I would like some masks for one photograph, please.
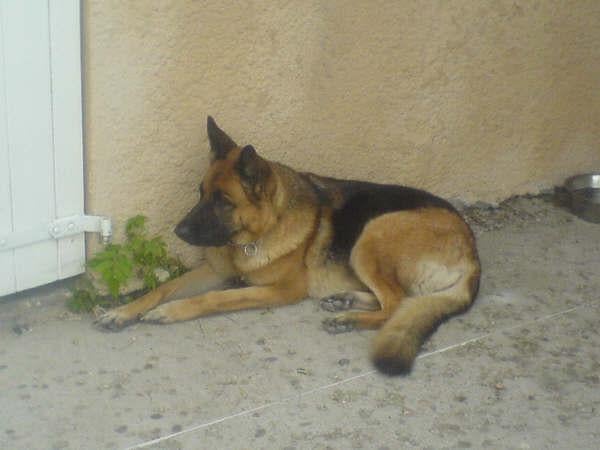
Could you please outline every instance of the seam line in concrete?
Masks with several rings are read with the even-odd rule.
[[[221,417],[180,431],[128,447],[124,450],[133,450],[147,447],[181,435],[189,433],[232,419],[243,416],[262,410],[287,403],[293,400],[298,400],[304,397],[362,378],[375,374],[377,370],[371,370],[354,376],[305,391],[295,395],[289,396],[280,400],[267,403],[226,416]],[[546,315],[536,319],[527,322],[493,331],[452,345],[419,355],[416,359],[423,359],[474,343],[495,335],[501,334],[505,332],[521,328],[537,323],[553,319],[560,316],[568,314],[578,309],[596,305],[585,303],[570,308]]]

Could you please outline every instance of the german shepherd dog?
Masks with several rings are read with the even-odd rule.
[[[406,373],[410,370],[422,343],[444,318],[467,309],[476,297],[480,276],[480,264],[472,231],[450,203],[427,192],[409,187],[337,179],[296,171],[284,165],[261,158],[250,144],[241,148],[208,116],[207,128],[211,151],[211,163],[200,186],[200,200],[175,228],[176,235],[191,245],[205,247],[205,264],[161,286],[135,301],[107,312],[98,319],[98,324],[109,329],[118,329],[136,320],[163,324],[193,319],[204,315],[251,308],[264,308],[295,303],[307,297],[319,298],[325,310],[340,313],[323,321],[323,327],[332,334],[358,329],[380,329],[373,342],[372,361],[381,372],[391,375]],[[205,290],[203,294],[167,302],[179,290],[190,284],[201,284]],[[244,283],[232,289],[226,282],[236,279]]]

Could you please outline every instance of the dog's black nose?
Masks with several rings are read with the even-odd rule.
[[[191,231],[191,229],[189,225],[184,223],[179,223],[176,227],[174,231],[175,233],[180,239],[185,240],[190,237]]]

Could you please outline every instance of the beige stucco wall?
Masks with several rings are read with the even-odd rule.
[[[196,189],[207,162],[205,119],[208,113],[241,144],[251,143],[268,158],[284,161],[297,168],[331,175],[414,185],[451,198],[495,202],[514,194],[535,192],[561,182],[567,175],[600,167],[600,1],[537,0],[383,1],[301,0],[295,1],[89,0],[84,3],[87,200],[88,212],[111,215],[119,228],[125,219],[141,212],[149,217],[152,231],[166,235],[173,250],[191,263],[196,257],[169,233],[173,225],[196,200]]]

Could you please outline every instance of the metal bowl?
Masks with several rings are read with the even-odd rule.
[[[570,207],[574,214],[587,221],[595,223],[600,223],[600,173],[589,173],[574,176],[566,180],[565,187],[570,197]]]

